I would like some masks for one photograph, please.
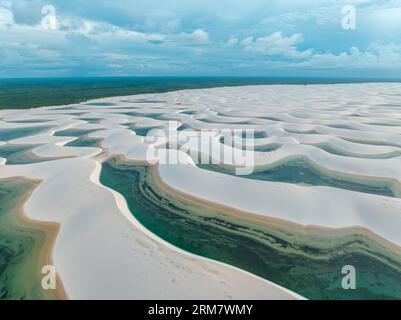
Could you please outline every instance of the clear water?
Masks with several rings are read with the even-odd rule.
[[[148,229],[167,241],[187,251],[241,268],[292,290],[310,299],[394,299],[401,298],[401,269],[400,259],[368,238],[356,233],[336,236],[325,235],[317,236],[304,230],[300,232],[258,222],[253,224],[246,220],[236,219],[228,212],[218,212],[199,204],[189,203],[170,196],[153,185],[150,167],[121,163],[113,159],[103,164],[100,179],[101,183],[115,190],[124,196],[133,215]],[[342,290],[341,285],[341,268],[346,264],[357,266],[358,272],[358,290]]]
[[[266,181],[299,184],[313,186],[325,186],[366,193],[381,195],[391,197],[395,197],[400,196],[394,190],[393,182],[389,181],[380,182],[376,181],[371,181],[367,178],[364,182],[343,176],[337,176],[329,174],[318,169],[303,158],[290,159],[285,162],[268,169],[255,171],[249,175],[241,176],[242,178]],[[199,164],[198,166],[203,169],[220,172],[226,174],[235,175],[235,171],[218,165],[206,164]]]
[[[72,129],[68,129],[66,130],[58,131],[54,133],[54,136],[69,137],[79,137],[85,135],[87,135],[96,131],[99,131],[97,130],[88,130]]]
[[[19,202],[34,187],[33,182],[22,180],[0,180],[0,300],[26,300],[50,298],[52,297],[44,297],[45,293],[41,286],[41,275],[37,272],[41,268],[40,264],[44,262],[40,250],[45,243],[50,240],[42,230],[36,228],[34,224],[28,226],[22,223],[13,216],[13,211],[19,206]]]
[[[393,152],[384,154],[374,155],[361,155],[353,153],[352,153],[336,148],[328,143],[323,143],[325,144],[320,144],[314,145],[325,151],[329,153],[342,156],[358,158],[375,159],[387,159],[395,157],[400,156],[401,154],[400,152]]]
[[[273,144],[264,145],[256,146],[254,147],[254,151],[261,152],[271,152],[279,149],[281,146],[282,145],[278,144],[273,143]]]
[[[90,138],[87,136],[82,136],[77,139],[65,145],[65,146],[70,147],[98,147],[99,143],[99,139],[96,139]]]
[[[43,126],[39,127],[34,127],[18,128],[4,129],[0,129],[0,141],[6,141],[16,139],[27,136],[38,134],[46,131],[50,129],[52,127],[46,127]]]

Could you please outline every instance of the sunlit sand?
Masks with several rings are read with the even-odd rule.
[[[225,258],[206,254],[163,231],[153,230],[150,216],[136,212],[135,199],[107,181],[127,170],[145,186],[153,188],[161,198],[151,199],[153,193],[143,193],[154,207],[161,210],[168,200],[186,213],[186,221],[206,223],[206,216],[249,229],[235,232],[226,226],[225,232],[255,239],[278,252],[283,249],[251,232],[256,230],[285,239],[285,229],[293,237],[287,242],[295,247],[301,243],[321,251],[314,258],[329,259],[323,250],[340,251],[346,240],[352,242],[355,236],[370,249],[348,246],[345,252],[363,254],[389,272],[385,281],[394,282],[401,278],[401,115],[401,99],[393,93],[401,91],[400,84],[343,84],[339,85],[289,85],[251,86],[194,90],[101,99],[79,104],[23,110],[8,110],[0,112],[0,179],[39,181],[23,205],[24,216],[34,221],[57,223],[59,231],[49,254],[64,288],[60,298],[185,299],[300,299],[309,291],[281,280],[281,275],[272,276],[249,264],[236,263],[233,251],[225,251]],[[185,163],[161,164],[157,153],[149,160],[149,151],[162,150],[170,142],[161,136],[149,141],[146,136],[156,130],[193,134],[203,129],[215,129],[217,133],[209,135],[210,142],[234,153],[242,152],[221,139],[220,129],[251,129],[256,131],[253,174],[237,177],[233,171],[239,165],[229,161],[215,166],[203,167],[197,164],[190,151],[199,151],[211,159],[217,156],[199,144],[190,144],[186,151],[177,151]],[[377,291],[367,279],[367,292],[383,297],[397,297],[391,292]],[[282,255],[298,254],[312,257],[313,253],[297,248]],[[166,209],[174,218],[179,216],[179,210]],[[211,229],[222,227],[211,221]],[[294,164],[293,159],[304,159]],[[282,172],[271,172],[279,167]],[[181,148],[179,144],[169,148]]]

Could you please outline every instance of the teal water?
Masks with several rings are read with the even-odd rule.
[[[126,115],[136,117],[144,117],[151,118],[155,120],[166,120],[165,116],[164,118],[164,113],[149,113],[131,112],[115,112],[124,115]]]
[[[26,120],[12,121],[8,121],[6,122],[13,123],[18,123],[25,124],[30,123],[28,124],[33,123],[43,123],[51,121],[52,120],[41,120],[39,119],[35,120],[31,119],[33,120]]]
[[[250,131],[251,135],[253,132],[253,138],[256,139],[261,139],[269,137],[266,131]],[[246,139],[247,137],[247,132],[248,131],[244,130],[242,132],[242,139]]]
[[[48,159],[42,159],[38,158],[30,157],[28,153],[35,147],[38,145],[8,145],[4,146],[0,146],[0,157],[7,159],[6,165],[13,165],[26,164],[35,163],[45,161]]]
[[[271,152],[279,149],[282,145],[274,143],[271,144],[255,146],[254,149],[254,151],[261,152]]]
[[[401,146],[401,138],[398,142],[386,141],[379,141],[358,139],[348,138],[342,137],[342,139],[347,141],[350,142],[361,144],[369,145],[384,146],[398,147],[399,149]]]
[[[93,132],[98,131],[98,129],[93,130],[75,129],[68,129],[66,130],[58,131],[54,133],[54,136],[67,137],[79,137],[85,135],[87,135]]]
[[[112,107],[116,105],[114,103],[104,102],[97,102],[95,103],[87,103],[84,105],[91,106],[107,106],[105,107],[109,106]]]
[[[40,157],[30,153],[32,150],[40,145],[6,145],[4,146],[0,146],[0,157],[7,159],[6,165],[15,165],[30,164],[49,161],[60,159],[63,157]]]
[[[146,137],[150,131],[156,129],[160,129],[160,127],[153,127],[139,128],[135,128],[135,125],[131,126],[130,125],[130,129],[136,133],[136,135]]]
[[[241,268],[292,290],[310,299],[392,299],[401,298],[401,263],[399,255],[389,251],[369,238],[353,232],[336,236],[324,233],[317,235],[303,231],[285,229],[259,221],[254,223],[234,217],[227,211],[215,211],[195,203],[190,203],[167,194],[154,185],[150,167],[122,163],[113,159],[103,164],[100,179],[101,183],[115,190],[124,196],[132,213],[146,228],[167,241],[187,251]],[[341,267],[348,264],[355,266],[357,270],[357,290],[342,290],[341,285]]]
[[[268,120],[276,122],[280,122],[284,120],[281,119],[276,117],[268,116],[263,116],[265,117],[258,116],[257,118]]]
[[[180,112],[180,113],[188,115],[196,115],[197,113],[197,111],[184,111]]]
[[[380,126],[395,127],[401,127],[401,123],[396,123],[398,124],[392,123],[393,124],[388,123],[376,122],[371,122],[369,123],[365,123],[368,125]]]
[[[77,139],[65,145],[65,146],[70,147],[98,147],[99,143],[99,139],[96,139],[90,138],[87,136],[82,136]]]
[[[337,148],[328,143],[323,143],[314,145],[325,151],[332,154],[343,156],[356,158],[377,159],[387,159],[399,156],[401,155],[401,153],[396,151],[389,153],[374,155],[361,155],[345,151]]]
[[[300,131],[296,130],[284,129],[286,132],[296,134],[321,134],[318,131],[314,130]]]
[[[178,132],[183,131],[189,129],[190,130],[193,128],[189,128],[191,127],[184,125],[182,125],[178,128],[177,129]]]
[[[0,141],[4,141],[11,140],[27,136],[38,134],[46,131],[50,129],[52,127],[42,126],[40,127],[32,127],[20,128],[4,129],[0,129]]]
[[[241,176],[242,178],[266,181],[299,184],[314,186],[325,186],[366,193],[381,195],[391,197],[396,197],[400,196],[396,191],[392,181],[372,181],[367,178],[363,181],[358,180],[326,172],[320,170],[304,158],[291,158],[271,168],[265,169],[259,169],[248,175]],[[208,170],[215,171],[226,174],[235,175],[234,169],[225,168],[219,165],[207,164],[198,164],[198,167]]]

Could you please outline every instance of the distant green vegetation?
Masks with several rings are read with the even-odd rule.
[[[108,97],[173,91],[178,90],[227,86],[269,84],[302,84],[325,83],[345,83],[373,81],[374,80],[348,79],[300,78],[275,78],[247,77],[243,78],[239,77],[105,77],[103,78],[49,78],[15,79],[0,79],[0,109],[22,109],[33,108],[43,106],[54,106],[78,103],[93,99]]]

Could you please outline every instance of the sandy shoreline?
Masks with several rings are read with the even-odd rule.
[[[144,137],[135,133],[134,129],[166,125],[165,114],[188,128],[205,129],[213,127],[216,121],[220,128],[238,126],[261,128],[266,131],[268,142],[285,145],[274,152],[258,152],[255,165],[259,168],[275,164],[291,156],[303,156],[324,171],[355,178],[360,177],[376,182],[394,178],[397,189],[401,180],[401,173],[396,168],[401,164],[397,146],[363,146],[350,142],[341,142],[362,134],[367,140],[396,145],[400,131],[395,127],[368,126],[377,118],[385,124],[395,117],[395,111],[377,106],[373,98],[398,89],[400,84],[363,85],[284,86],[252,86],[176,91],[168,93],[106,98],[91,100],[65,108],[47,107],[21,111],[16,110],[1,112],[0,128],[22,128],[30,125],[13,124],[11,120],[51,118],[52,129],[42,133],[14,139],[10,143],[21,144],[43,144],[29,153],[29,157],[49,160],[33,164],[8,166],[0,159],[0,178],[26,177],[41,182],[25,200],[24,205],[16,217],[20,223],[36,227],[46,233],[47,241],[40,253],[40,261],[56,265],[62,287],[57,295],[62,298],[80,299],[97,298],[147,299],[156,298],[247,298],[251,297],[284,298],[300,298],[283,288],[241,270],[185,252],[163,241],[141,225],[128,210],[126,201],[114,191],[103,186],[99,181],[101,163],[109,156],[119,155],[127,161],[144,164],[146,151],[158,144],[145,142]],[[401,199],[343,190],[338,188],[318,187],[301,188],[292,184],[276,183],[213,175],[198,168],[163,168],[156,165],[152,168],[155,186],[172,197],[220,212],[228,218],[241,221],[250,225],[265,225],[309,235],[339,237],[353,234],[360,235],[399,255],[401,240],[399,235]],[[345,146],[349,149],[353,147],[370,156],[392,151],[395,156],[388,159],[365,159],[337,156],[306,144],[315,141],[329,141],[336,147]],[[89,134],[89,138],[102,139],[98,148],[64,146],[75,139],[70,137],[53,136],[54,132],[68,129],[87,130],[99,130]],[[128,97],[161,100],[160,105],[129,101]],[[351,130],[329,127],[336,122],[351,123]],[[350,96],[359,100],[358,104],[349,108],[345,103]],[[87,102],[112,102],[114,105],[89,106]],[[100,117],[97,125],[89,124],[83,118]],[[145,112],[160,115],[157,119],[150,119]],[[191,291],[194,283],[200,287],[196,293]],[[246,111],[242,108],[252,102],[252,108]],[[257,118],[266,115],[277,120]],[[242,117],[244,123],[236,124],[239,120],[236,115]],[[332,208],[326,205],[330,201],[336,202]],[[193,115],[184,114],[185,110],[194,111]],[[359,113],[367,116],[354,118]],[[134,122],[135,128],[126,127]]]
[[[156,187],[149,194],[158,194],[167,207],[177,207],[180,212],[193,209],[200,216],[204,213],[205,220],[216,218],[227,222],[228,229],[233,226],[233,234],[248,236],[268,246],[270,245],[257,235],[261,231],[265,231],[267,237],[271,236],[280,238],[280,233],[286,237],[281,238],[284,243],[292,240],[295,248],[299,245],[302,249],[305,245],[305,252],[299,254],[309,256],[307,247],[310,246],[313,259],[313,247],[318,252],[327,249],[327,253],[335,254],[334,247],[341,251],[341,246],[335,246],[341,243],[345,244],[349,241],[355,241],[356,246],[352,250],[362,249],[361,253],[384,263],[389,266],[399,270],[401,258],[401,252],[399,247],[366,229],[357,226],[350,228],[335,229],[316,226],[305,226],[278,219],[272,219],[241,211],[214,203],[211,203],[176,190],[167,185],[157,177],[158,166],[153,166],[152,172],[146,180]],[[140,161],[131,161],[120,157],[113,166],[119,169],[119,161],[121,161],[121,172],[130,172],[129,165],[151,167]],[[245,230],[249,230],[250,234],[234,231],[238,228],[240,232],[243,226]],[[275,282],[276,278],[269,278],[265,273],[264,278]],[[348,254],[353,253],[357,255],[358,251],[344,251]],[[364,245],[359,248],[358,241],[363,241]],[[165,199],[173,199],[169,206]],[[324,242],[310,242],[310,239],[317,241],[324,239]],[[276,282],[286,287],[285,282],[278,281]],[[298,254],[290,249],[287,253]],[[319,260],[325,257],[314,256]],[[220,257],[215,257],[216,260],[221,261]],[[293,269],[300,267],[294,264]],[[223,256],[226,256],[226,252],[222,251]],[[194,217],[196,221],[203,221]],[[183,233],[182,229],[176,232]],[[290,288],[296,292],[295,287]],[[179,204],[184,202],[186,206]],[[286,254],[285,248],[282,254]],[[164,233],[155,232],[159,235]],[[154,229],[150,225],[150,230]],[[365,253],[363,248],[367,249]],[[295,240],[303,240],[298,242]]]
[[[53,261],[64,285],[65,291],[70,299],[228,299],[232,298],[243,299],[301,299],[298,295],[265,280],[236,268],[190,254],[166,243],[143,228],[133,217],[121,196],[101,185],[98,180],[100,165],[97,161],[85,159],[65,159],[50,162],[19,166],[9,166],[7,176],[16,177],[14,171],[21,173],[17,176],[35,176],[43,180],[35,190],[25,206],[30,218],[46,221],[57,221],[61,226],[53,253]],[[76,228],[83,223],[91,225],[90,229]],[[62,174],[67,167],[74,170],[68,174]],[[92,212],[81,211],[89,205]],[[65,185],[75,186],[72,190],[65,189]],[[81,197],[83,189],[88,198]],[[4,170],[0,170],[0,176],[5,176]],[[54,190],[49,198],[49,190]],[[197,283],[195,292],[192,286]],[[63,215],[57,217],[57,212]],[[105,231],[108,236],[104,237]]]
[[[247,223],[264,224],[272,226],[276,226],[283,229],[293,230],[301,234],[307,234],[327,237],[328,236],[344,236],[354,234],[359,234],[378,242],[390,250],[399,253],[401,256],[401,246],[398,245],[392,242],[364,227],[360,226],[356,226],[341,228],[331,228],[314,225],[304,225],[292,222],[288,220],[264,216],[250,212],[243,211],[233,207],[197,197],[174,188],[165,182],[160,175],[159,166],[152,166],[152,169],[155,186],[163,190],[173,198],[181,199],[186,202],[199,205],[205,208],[209,208],[213,211],[217,211],[222,214],[236,218]]]
[[[220,265],[225,268],[229,268],[235,270],[241,274],[251,277],[267,284],[276,290],[278,295],[281,290],[282,294],[288,295],[288,299],[301,300],[305,300],[305,298],[298,294],[280,286],[268,280],[231,265],[226,264],[222,262],[214,260],[201,256],[199,256],[184,250],[169,243],[162,239],[144,226],[135,218],[134,214],[129,210],[126,199],[120,194],[114,190],[107,187],[101,184],[97,177],[92,180],[110,191],[113,195],[117,205],[122,214],[134,225],[138,227],[151,238],[158,242],[163,243],[163,245],[186,256],[199,258],[199,259],[212,262],[214,264]],[[129,163],[139,165],[150,165],[145,161],[134,161],[126,159],[122,154],[116,157],[125,163]],[[98,160],[102,163],[113,157],[109,154],[106,154]],[[257,300],[261,298],[253,298]],[[274,296],[272,299],[275,300]]]
[[[43,265],[53,265],[53,251],[55,242],[60,228],[60,224],[45,221],[33,220],[26,216],[24,209],[24,206],[26,202],[32,194],[40,181],[36,181],[34,189],[30,192],[21,200],[17,209],[14,214],[15,219],[18,224],[25,225],[43,231],[46,235],[46,240],[44,245],[41,249],[39,258],[36,269],[38,270],[39,275]],[[57,275],[56,283],[57,287],[54,294],[52,291],[44,291],[44,295],[45,299],[58,299],[67,300],[68,297],[65,291],[59,274]]]
[[[32,183],[32,187],[30,191],[24,194],[24,195],[19,201],[17,205],[10,214],[10,218],[16,226],[23,228],[31,228],[37,230],[39,230],[45,234],[45,239],[44,244],[40,247],[37,261],[32,261],[34,264],[37,276],[37,282],[40,283],[42,279],[41,268],[46,265],[53,265],[53,257],[52,259],[54,245],[60,226],[59,224],[31,219],[25,215],[24,208],[25,203],[31,196],[35,189],[40,183],[40,181],[33,181],[29,179]],[[64,300],[68,299],[59,275],[57,274],[56,284],[57,286],[56,290],[42,290],[39,294],[42,299],[51,300],[60,299]],[[27,181],[27,178],[21,177],[17,177],[9,179],[0,179],[0,182],[6,183],[9,181],[19,181],[23,180]]]
[[[364,175],[360,175],[353,173],[348,173],[333,169],[322,166],[318,163],[312,161],[306,157],[295,155],[290,155],[277,161],[267,164],[259,164],[254,167],[254,171],[262,171],[270,169],[295,160],[301,159],[303,160],[318,171],[329,176],[344,179],[348,179],[351,181],[360,183],[365,184],[373,183],[386,184],[392,187],[391,189],[396,196],[401,196],[401,182],[397,178],[383,177]],[[234,166],[226,165],[222,164],[221,167],[227,169],[234,170],[238,167]]]

